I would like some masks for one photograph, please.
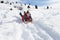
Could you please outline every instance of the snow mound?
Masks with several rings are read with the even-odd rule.
[[[60,18],[59,19],[60,15],[59,9],[55,10],[54,8],[50,9],[47,9],[49,10],[42,8],[44,7],[40,7],[37,9],[35,9],[32,5],[30,9],[27,8],[27,6],[23,5],[22,4],[23,10],[18,10],[18,8],[14,8],[14,5],[2,4],[0,4],[0,40],[60,40],[60,30],[59,32],[60,28],[60,22],[59,24],[60,20],[59,22]],[[31,23],[23,23],[21,20],[21,18],[19,14],[20,12],[24,13],[22,12],[26,11],[29,10],[32,16],[33,20],[33,22]],[[11,7],[13,10],[10,10]],[[17,3],[15,6],[18,5]],[[20,6],[20,5],[19,4],[19,6]]]

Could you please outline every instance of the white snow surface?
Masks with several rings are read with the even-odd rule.
[[[60,9],[56,7],[56,9],[54,8],[46,9],[42,7],[40,7],[37,9],[33,8],[35,7],[33,6],[32,5],[30,9],[27,9],[27,6],[23,5],[22,4],[23,10],[18,10],[18,8],[14,8],[14,6],[15,5],[15,7],[17,5],[19,5],[17,4],[11,5],[5,4],[1,4],[0,2],[0,40],[60,40]],[[20,12],[24,13],[22,12],[26,11],[29,10],[33,19],[33,22],[31,23],[23,23],[21,20],[21,16],[19,14]],[[10,8],[14,9],[11,11]],[[21,6],[20,4],[19,6]]]

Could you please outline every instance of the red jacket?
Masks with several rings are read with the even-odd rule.
[[[22,15],[22,22],[24,22],[24,15]]]

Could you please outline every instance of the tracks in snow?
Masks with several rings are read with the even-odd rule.
[[[49,28],[50,27],[44,24],[42,22],[38,22],[38,23],[36,22],[36,23],[34,23],[35,24],[35,26],[37,26],[46,32],[52,38],[53,38],[53,40],[60,40],[60,35],[51,28]],[[37,23],[37,24],[36,23]]]

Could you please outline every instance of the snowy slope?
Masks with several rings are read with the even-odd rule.
[[[42,7],[39,7],[39,9],[35,9],[32,5],[30,9],[29,9],[33,19],[33,22],[31,23],[26,23],[28,24],[22,23],[21,18],[19,14],[19,12],[22,12],[23,14],[23,11],[26,11],[28,10],[26,6],[25,5],[21,6],[23,7],[23,10],[21,10],[21,11],[16,8],[14,8],[15,3],[14,5],[2,4],[0,4],[0,40],[60,40],[60,30],[59,32],[60,28],[60,17],[59,19],[60,15],[60,9],[53,9],[55,8],[50,9],[52,8],[48,9],[48,10]],[[10,8],[14,9],[11,11]],[[16,5],[18,5],[17,3]],[[20,5],[19,4],[19,6],[20,6]]]

